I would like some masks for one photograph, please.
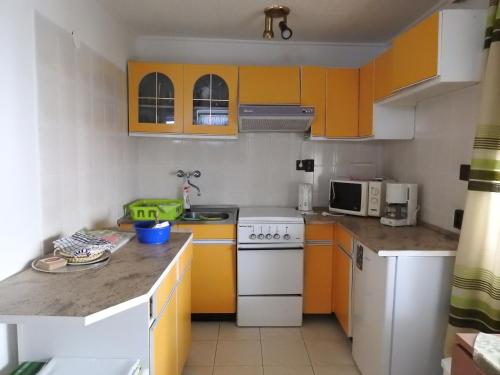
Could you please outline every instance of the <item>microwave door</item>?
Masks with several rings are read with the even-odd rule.
[[[333,182],[331,185],[331,197],[330,204],[332,208],[337,210],[349,211],[345,213],[356,213],[362,211],[362,198],[363,194],[362,189],[362,185],[357,183],[353,183]]]

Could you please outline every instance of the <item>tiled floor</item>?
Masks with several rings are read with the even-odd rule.
[[[193,340],[191,352],[183,375],[360,375],[351,357],[351,345],[334,318],[326,317],[307,317],[302,328],[238,328],[234,322],[193,322]]]

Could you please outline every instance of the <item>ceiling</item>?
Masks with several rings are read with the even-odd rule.
[[[255,40],[261,38],[264,26],[263,8],[278,2],[265,0],[99,0],[113,14],[138,35],[148,35],[178,37],[210,38]],[[342,43],[384,43],[397,33],[444,1],[439,0],[282,0],[278,4],[288,6],[292,9],[288,19],[288,24],[294,31],[293,41],[304,41]],[[275,21],[275,40],[281,40],[277,35],[279,30]]]

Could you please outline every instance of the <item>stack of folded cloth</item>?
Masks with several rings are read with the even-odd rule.
[[[79,231],[68,237],[61,238],[53,242],[56,254],[67,259],[69,263],[83,263],[98,259],[107,250],[113,250],[114,245],[111,241],[90,235],[81,231]]]

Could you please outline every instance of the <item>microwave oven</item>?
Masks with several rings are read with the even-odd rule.
[[[368,201],[369,181],[335,179],[330,181],[329,206],[329,210],[333,212],[340,213],[362,216],[367,216],[368,212]]]
[[[379,217],[383,216],[385,200],[386,183],[394,180],[376,180],[364,181],[335,179],[330,181],[329,210],[333,212],[362,216],[370,216]]]

